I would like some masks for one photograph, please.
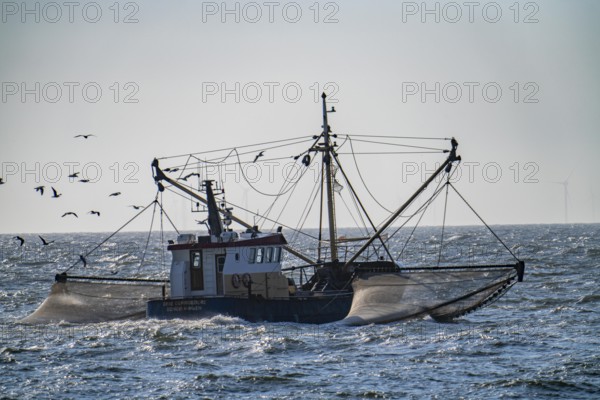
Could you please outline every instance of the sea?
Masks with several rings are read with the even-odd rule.
[[[145,399],[360,399],[600,399],[600,294],[598,283],[600,264],[600,224],[596,224],[495,226],[494,230],[512,252],[526,263],[525,279],[493,304],[445,324],[428,318],[354,327],[337,324],[311,325],[292,323],[251,323],[224,315],[195,321],[140,319],[87,324],[58,323],[39,325],[23,325],[19,320],[35,311],[49,293],[55,274],[66,270],[89,275],[167,277],[170,259],[162,243],[175,234],[120,233],[98,247],[95,254],[88,256],[85,270],[77,263],[79,254],[90,252],[108,236],[100,233],[44,234],[45,239],[55,242],[43,247],[36,234],[22,235],[26,241],[22,247],[13,235],[0,235],[0,399],[96,399],[100,398]],[[500,257],[496,251],[482,252],[482,235],[467,227],[446,227],[444,235],[453,246],[451,261],[464,255],[473,264],[483,252],[489,261]],[[436,262],[439,229],[430,228],[418,239],[427,245],[401,259],[404,264]],[[406,241],[398,239],[392,252],[398,255]]]

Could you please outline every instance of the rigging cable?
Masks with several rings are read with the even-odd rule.
[[[229,204],[236,208],[249,213],[250,214],[254,215],[266,220],[266,221],[273,222],[281,226],[294,232],[298,232],[298,234],[301,234],[315,240],[319,240],[314,236],[302,231],[298,231],[298,230],[280,222],[280,221],[265,217],[257,213],[240,206],[234,203],[230,202],[227,203]]]
[[[392,214],[392,211],[388,209],[379,202],[369,189],[360,171],[357,160],[355,154],[352,140],[349,135],[347,136],[349,141],[351,150],[357,171],[362,183],[366,190],[374,201],[383,209],[387,212],[391,214]]]
[[[320,192],[319,187],[319,180],[316,180],[310,195],[309,200],[312,196],[312,201],[307,202],[298,222],[297,227],[297,232],[301,231],[309,216],[313,206],[314,206],[317,196]],[[294,233],[290,241],[293,242],[297,239],[299,233]]]
[[[164,226],[163,222],[164,218],[164,211],[162,207],[163,206],[160,207],[161,213],[160,223],[161,241],[161,261],[163,268],[166,274],[167,267],[166,269],[165,256],[165,246],[166,248],[164,241]],[[160,192],[160,198],[161,198],[160,202],[162,203],[163,199],[163,192]]]
[[[239,155],[256,154],[257,151],[267,151],[279,148],[291,146],[298,144],[301,144],[309,141],[313,139],[309,139],[303,138],[305,139],[300,140],[290,143],[285,144],[259,148],[251,151],[240,152],[239,153],[238,148],[236,148],[231,149],[237,151]],[[245,164],[250,163],[254,163],[254,161],[246,161]],[[205,161],[208,162],[213,162],[214,160],[209,159]],[[232,152],[228,153],[231,154]]]
[[[81,256],[79,260],[78,260],[65,270],[63,273],[67,272],[77,265],[78,263],[83,261],[81,258],[87,257],[105,243],[129,224],[145,211],[153,204],[156,202],[157,196],[155,199],[129,220],[119,228],[91,250]]]
[[[276,219],[279,220],[288,203],[291,199],[294,192],[298,186],[299,181],[300,181],[312,163],[309,162],[304,171],[300,177],[293,186],[289,196]],[[273,209],[277,201],[284,190],[285,184],[289,179],[290,174],[292,170],[290,170],[284,180],[284,184],[280,190],[280,195],[274,199],[270,206],[269,206],[264,214],[264,217],[268,217],[268,216]],[[317,144],[321,136],[314,138],[315,139],[311,148],[315,146],[316,142]],[[296,160],[301,156],[298,156],[293,158]],[[307,153],[311,150],[309,149]]]
[[[153,212],[151,220],[150,227],[147,238],[144,250],[142,254],[142,257],[139,265],[135,275],[137,277],[141,268],[143,265],[149,244],[150,238],[151,237],[154,220],[156,213],[156,206],[158,202],[159,201],[155,201],[154,203]]]
[[[357,214],[362,224],[361,227],[355,220],[355,223],[359,229],[364,231],[364,235],[368,237],[368,228],[366,223],[361,212],[358,204],[356,198],[352,195],[350,195],[350,199],[351,199]],[[345,205],[349,212],[350,212],[349,208],[344,201]],[[340,192],[340,197],[344,202],[343,197]]]
[[[278,197],[287,194],[293,187],[285,188],[285,187],[288,182],[292,187],[296,185],[291,183],[292,181],[288,181],[289,175],[292,173],[291,168],[287,176],[282,185],[282,188],[278,194],[272,194],[263,192],[255,187],[248,179],[245,174],[241,165],[241,161],[239,155],[235,149],[234,150],[237,157],[238,163],[237,163],[240,168],[241,175],[249,186],[255,191],[260,194],[269,197]],[[307,169],[305,169],[297,180],[296,183],[300,180],[305,173]]]
[[[396,229],[388,239],[388,240],[392,237],[401,229],[415,216],[420,213],[421,214],[417,222],[413,228],[397,258],[398,259],[401,257],[405,250],[416,229],[419,225],[427,209],[433,202],[437,197],[443,188],[440,187],[442,182],[440,181],[437,186],[432,196],[421,205],[401,226]],[[452,173],[453,173],[458,169],[454,169]]]
[[[207,154],[214,153],[222,151],[231,150],[231,146],[226,148],[223,148],[215,150],[212,150],[201,152],[183,154],[172,156],[167,156],[158,158],[158,160],[163,160],[182,157],[187,156],[194,156],[202,154]],[[257,147],[263,145],[278,143],[289,141],[297,140],[306,138],[306,136],[297,137],[272,141],[264,142],[256,144],[246,145],[236,147],[237,149],[253,147]]]
[[[420,216],[404,244],[403,247],[398,256],[397,259],[401,258],[409,242],[413,236],[423,217],[427,209],[433,202],[441,192],[442,188],[438,187],[435,193],[403,224],[394,232],[392,236],[394,235],[412,219],[416,215],[420,212]]]
[[[181,155],[170,157],[159,158],[159,160],[167,158],[183,157],[187,156],[188,160],[183,164],[174,165],[170,168],[175,168],[182,169],[182,173],[190,167],[190,169],[194,167],[201,168],[203,164],[218,165],[219,167],[223,167],[231,165],[246,164],[251,164],[255,161],[249,161],[226,163],[225,162],[231,155],[239,149],[247,146],[243,146],[239,147],[236,147],[225,149],[216,150],[219,151],[229,150],[230,151],[224,156],[211,159],[201,159],[195,155],[203,153],[193,153],[188,155]],[[255,154],[257,150],[265,151],[283,147],[290,146],[303,143],[309,141],[306,139],[301,140],[286,144],[268,147],[251,151],[243,152],[238,152],[238,156],[250,154]],[[291,158],[286,156],[287,157],[279,157],[261,160],[262,163],[269,161],[276,161]],[[190,163],[190,158],[194,158],[197,162]]]
[[[445,153],[444,151],[440,152],[441,151],[405,151],[391,152],[387,152],[381,151],[383,152],[357,152],[353,153],[345,152],[340,152],[336,154],[345,155],[353,154],[356,155],[387,155],[410,154],[436,154]]]
[[[443,152],[448,149],[446,149],[434,148],[421,146],[409,145],[396,143],[382,142],[369,140],[361,139],[354,139],[355,141],[360,142],[375,144],[379,144],[389,146],[405,147],[410,148],[426,150]]]
[[[351,219],[352,218],[355,225],[358,230],[361,231],[363,229],[358,222],[351,211],[350,208],[347,203],[341,195],[339,197],[344,205],[345,205],[346,209],[350,215]],[[361,233],[362,236],[362,231]]]
[[[286,195],[289,191],[289,195],[275,220],[278,221],[285,210],[287,205],[292,198],[293,194],[299,185],[298,184],[304,175],[308,170],[308,165],[294,184],[289,178],[291,173],[291,169],[285,179],[284,184],[283,184],[280,192],[281,194],[276,197],[271,204],[267,209],[264,214],[265,221],[268,216],[275,206],[275,203],[279,200],[280,196]],[[286,181],[293,185],[288,189],[284,189]]]
[[[439,267],[441,260],[444,236],[445,229],[446,215],[447,211],[448,193],[448,187],[450,182],[449,181],[450,176],[448,173],[447,177],[447,181],[445,185],[446,190],[445,191],[445,200],[444,205],[443,220],[441,234],[439,249],[437,265]]]
[[[339,169],[342,173],[343,177],[354,197],[360,206],[374,231],[377,232],[377,230],[373,222],[367,212],[365,208],[360,200],[348,178],[336,154],[334,153],[333,157]],[[378,235],[379,240],[384,248],[389,257],[393,260],[393,258],[383,239]]]
[[[353,136],[358,137],[380,138],[402,139],[407,139],[428,140],[444,140],[448,141],[452,139],[450,138],[430,137],[426,137],[404,136],[399,136],[377,135],[365,135],[353,134]]]
[[[163,207],[161,203],[159,203],[158,205],[164,214],[171,225],[178,235],[180,234],[179,230],[176,227],[168,215],[166,211]],[[162,192],[161,194],[161,201],[162,203]],[[186,199],[187,201],[187,198]]]
[[[285,228],[293,232],[297,232],[314,240],[318,240],[318,238],[302,231],[298,231],[294,228],[288,225],[284,224],[279,221],[269,218],[263,216],[255,212],[231,202],[232,201],[228,201],[228,204],[236,208],[246,212],[254,216],[257,216],[266,220],[266,221],[273,222],[278,225],[280,225]],[[165,189],[181,197],[187,201],[188,198],[177,191],[173,190],[170,186],[164,186]],[[165,210],[165,214],[171,223],[175,230],[179,233],[174,225],[168,216]]]
[[[483,219],[473,208],[468,202],[458,191],[451,183],[449,184],[452,188],[465,203],[486,227],[496,238],[508,251],[514,258],[515,260],[520,261],[516,256],[510,249],[500,238]]]

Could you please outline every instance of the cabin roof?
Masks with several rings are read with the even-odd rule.
[[[168,246],[168,250],[172,251],[177,250],[192,250],[205,249],[224,248],[247,247],[269,246],[280,245],[286,245],[287,241],[281,233],[272,235],[247,239],[238,239],[226,242],[189,243],[183,244],[173,244]]]

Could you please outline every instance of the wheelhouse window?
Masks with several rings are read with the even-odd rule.
[[[281,247],[261,247],[257,248],[248,248],[248,263],[269,263],[280,262],[281,258]]]
[[[262,263],[264,260],[264,248],[257,248],[256,251],[256,263]]]
[[[270,263],[275,260],[273,260],[273,247],[268,247],[267,249],[266,247],[265,258],[265,262],[268,263]]]
[[[274,250],[273,258],[273,262],[280,262],[281,258],[281,247],[275,247]]]

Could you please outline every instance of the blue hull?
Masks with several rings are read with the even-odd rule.
[[[292,297],[288,299],[272,299],[232,297],[197,297],[181,299],[159,299],[147,301],[147,317],[161,319],[181,318],[186,319],[198,319],[210,317],[219,314],[242,318],[250,322],[286,322],[313,323],[317,324],[333,322],[345,318],[350,309],[352,301],[352,293],[330,296]]]

